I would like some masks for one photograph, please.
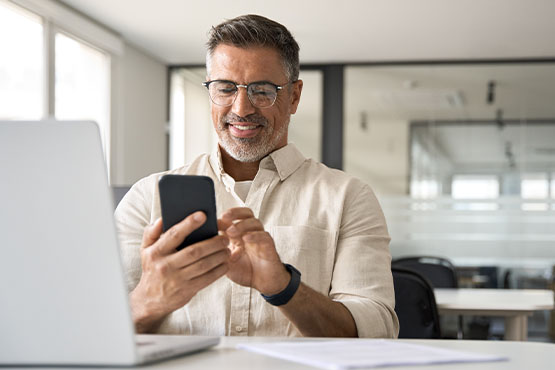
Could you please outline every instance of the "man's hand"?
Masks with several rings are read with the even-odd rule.
[[[261,222],[255,218],[251,210],[247,208],[232,208],[224,213],[218,223],[219,229],[229,237],[231,253],[227,277],[238,284],[251,287],[266,295],[276,294],[284,290],[291,280],[291,276],[284,267],[276,250],[273,238],[265,231]],[[353,317],[344,305],[329,298],[301,283],[293,298],[286,304],[279,307],[281,311],[299,330],[305,336],[338,336],[357,337],[357,329]]]
[[[206,220],[206,216],[201,212],[196,212],[162,234],[162,223],[160,219],[145,229],[141,250],[142,276],[137,286],[130,294],[130,300],[134,322],[137,332],[142,333],[154,331],[168,314],[185,305],[196,293],[222,276],[227,272],[230,253],[228,247],[229,240],[224,235],[219,235],[212,238],[189,246],[179,251],[175,250],[188,235],[203,224]]]
[[[284,267],[276,250],[273,238],[265,231],[261,222],[257,219],[249,208],[232,208],[224,213],[218,223],[220,229],[229,237],[231,253],[229,265],[228,278],[240,285],[253,287],[264,295],[272,295],[280,292],[288,286],[291,276]]]

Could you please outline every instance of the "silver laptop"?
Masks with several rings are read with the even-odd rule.
[[[103,365],[133,365],[200,350],[218,344],[218,337],[135,335],[130,310],[113,217],[113,207],[98,128],[94,122],[13,122],[0,122],[0,365],[10,364]]]

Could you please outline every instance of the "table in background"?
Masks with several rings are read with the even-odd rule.
[[[535,311],[552,310],[554,306],[554,300],[553,291],[548,290],[492,289],[434,289],[437,306],[440,314],[470,315],[483,316],[500,316],[505,318],[505,340],[512,340],[523,341],[527,340],[527,317]]]

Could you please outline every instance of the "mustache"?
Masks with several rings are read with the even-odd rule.
[[[254,113],[249,115],[245,117],[238,116],[238,115],[233,113],[229,113],[223,117],[222,123],[227,124],[231,122],[245,122],[254,123],[263,126],[267,126],[268,122],[266,118],[263,116],[259,114]]]

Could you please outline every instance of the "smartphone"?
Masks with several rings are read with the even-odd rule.
[[[176,250],[180,250],[190,245],[218,235],[217,219],[214,184],[211,178],[206,176],[182,175],[164,175],[158,180],[163,226],[164,231],[166,231],[176,224],[180,222],[192,213],[199,211],[204,212],[207,218],[205,223],[200,227],[187,236],[181,245]]]

